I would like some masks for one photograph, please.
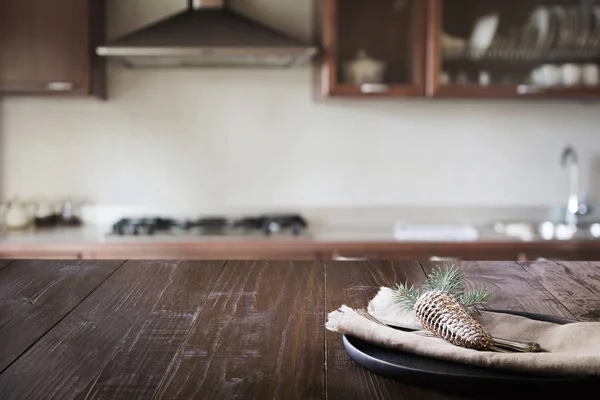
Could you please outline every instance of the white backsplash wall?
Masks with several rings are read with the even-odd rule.
[[[559,163],[562,146],[571,143],[579,149],[583,172],[582,186],[600,200],[600,105],[558,102],[315,100],[311,68],[291,70],[129,70],[111,66],[109,73],[109,100],[9,97],[0,100],[0,144],[2,197],[81,197],[100,204],[145,205],[191,212],[252,208],[300,208],[338,206],[450,205],[534,206],[561,203],[566,199],[566,176]],[[146,11],[137,13],[129,6],[129,15],[151,15]],[[175,11],[172,7],[165,7],[165,14]],[[254,2],[275,3],[268,0]]]
[[[200,208],[262,206],[397,205],[433,204],[516,205],[552,204],[564,200],[566,176],[558,162],[563,145],[571,142],[580,150],[584,172],[589,171],[594,157],[600,155],[600,106],[571,103],[538,103],[391,101],[314,101],[311,85],[311,72],[307,69],[286,71],[232,70],[142,70],[110,69],[110,101],[11,97],[2,100],[1,111],[3,192],[5,196],[80,196],[101,204],[132,204]],[[600,185],[596,163],[595,185]],[[584,188],[591,179],[584,178]]]

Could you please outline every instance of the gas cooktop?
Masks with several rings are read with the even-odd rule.
[[[152,236],[159,235],[182,236],[234,236],[247,235],[259,233],[268,236],[275,234],[286,234],[301,235],[308,227],[308,223],[302,216],[295,214],[266,214],[264,215],[248,216],[237,219],[222,217],[214,217],[194,219],[178,219],[158,217],[138,218],[123,218],[113,225],[112,234],[119,236]]]

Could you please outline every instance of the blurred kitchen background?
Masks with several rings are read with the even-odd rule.
[[[600,59],[593,46],[600,3],[575,1],[523,1],[508,7],[499,0],[482,1],[479,15],[460,19],[450,0],[340,0],[230,0],[226,6],[320,50],[312,62],[290,68],[128,68],[112,59],[106,65],[106,97],[6,90],[0,98],[0,174],[5,228],[0,245],[0,255],[7,257],[160,257],[359,258],[600,259],[600,242],[594,204],[600,201],[599,90],[594,87],[594,67]],[[238,218],[288,212],[305,219],[307,227],[300,236],[272,237],[285,226],[271,225],[272,236],[222,240],[218,234],[206,239],[171,234],[148,239],[145,225],[129,240],[117,240],[113,225],[123,218],[160,217],[192,221],[198,218]],[[106,19],[108,41],[186,10],[187,0],[106,0]],[[502,33],[518,47],[524,31],[502,30],[502,22],[514,17],[536,43],[542,43],[555,29],[559,40],[563,30],[558,7],[578,9],[579,23],[589,23],[571,31],[585,41],[580,50],[548,55],[526,54],[526,47],[510,55],[510,44],[496,42]],[[380,51],[389,33],[415,70],[403,73],[421,95],[390,95],[390,82],[377,75],[377,66],[396,68]],[[7,26],[0,28],[1,77],[6,79],[21,53],[31,51],[24,43],[18,49]],[[526,58],[517,68],[531,70],[532,81],[512,82],[495,73],[494,67],[520,55]],[[33,219],[64,212],[82,220],[79,227],[34,229]],[[365,50],[363,66],[372,81],[360,81],[361,77],[341,78],[351,59],[334,59],[352,46],[352,57]],[[576,222],[565,217],[574,177],[573,158],[561,161],[565,147],[572,146],[579,167]],[[566,64],[575,65],[582,77],[587,64],[588,84],[580,77],[576,84],[552,83],[553,73]],[[377,13],[360,12],[370,6],[384,14],[401,13],[386,29],[378,29]],[[26,214],[29,221],[25,229],[7,229],[6,219],[21,222]],[[444,37],[444,21],[458,21],[460,28]],[[535,81],[533,67],[545,67],[546,80]],[[448,65],[431,54],[454,52]],[[352,35],[345,27],[342,17],[354,21]],[[443,97],[443,85],[460,88]],[[336,63],[336,82],[331,83],[331,62]],[[1,7],[10,7],[19,0],[5,0]],[[483,36],[473,37],[479,23]],[[169,244],[162,253],[157,242]],[[180,241],[188,247],[172,247]]]

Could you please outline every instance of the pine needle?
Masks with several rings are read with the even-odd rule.
[[[464,273],[453,265],[449,265],[445,264],[443,268],[439,267],[433,270],[427,277],[427,283],[424,288],[425,291],[441,291],[456,295],[462,293],[464,290]]]
[[[421,295],[421,291],[413,286],[408,287],[405,283],[398,283],[393,288],[395,300],[396,303],[401,305],[404,308],[408,310],[412,310],[416,302]]]
[[[436,268],[427,276],[427,283],[420,289],[401,283],[395,285],[392,289],[394,292],[395,302],[404,308],[410,310],[414,309],[414,305],[422,294],[429,291],[442,291],[451,294],[457,298],[464,307],[468,310],[477,312],[477,307],[482,306],[493,298],[492,292],[486,289],[478,289],[465,292],[465,279],[464,272],[456,267],[453,263],[444,263],[443,265]]]
[[[477,289],[475,290],[466,292],[459,296],[458,298],[462,305],[467,309],[483,305],[493,299],[493,295],[492,292],[486,289]]]

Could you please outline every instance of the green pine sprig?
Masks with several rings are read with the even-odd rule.
[[[472,291],[468,291],[459,296],[458,298],[462,305],[467,309],[482,306],[494,298],[492,292],[486,289],[477,289]]]
[[[395,302],[399,304],[404,308],[408,310],[412,310],[419,297],[421,296],[421,290],[411,285],[410,287],[403,283],[399,283],[394,286],[393,290],[394,292]]]
[[[427,277],[427,283],[424,287],[424,291],[443,291],[455,295],[464,292],[464,279],[465,279],[463,271],[458,269],[453,265],[445,265],[443,268],[439,267],[433,270]]]
[[[401,283],[396,284],[392,289],[394,293],[395,302],[401,305],[405,309],[412,310],[419,297],[424,293],[430,291],[441,291],[449,293],[455,296],[467,310],[477,312],[478,308],[484,305],[493,298],[492,292],[486,289],[477,289],[470,291],[465,291],[465,279],[464,272],[460,270],[453,264],[446,264],[436,268],[426,277],[427,282],[421,289]]]

